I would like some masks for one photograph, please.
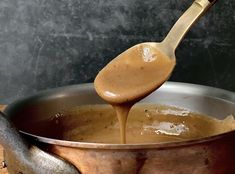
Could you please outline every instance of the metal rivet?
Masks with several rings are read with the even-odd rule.
[[[0,169],[6,168],[7,166],[5,161],[2,161],[0,167]]]

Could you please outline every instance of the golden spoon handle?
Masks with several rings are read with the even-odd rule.
[[[177,21],[172,28],[166,37],[162,42],[162,44],[166,45],[167,47],[175,52],[175,50],[187,32],[200,16],[202,16],[206,10],[217,0],[195,0],[194,2]]]

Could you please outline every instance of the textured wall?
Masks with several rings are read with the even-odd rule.
[[[4,103],[13,101],[17,98],[35,93],[39,90],[72,84],[88,82],[92,82],[95,76],[100,69],[115,56],[129,47],[140,42],[149,41],[159,41],[163,39],[173,24],[182,13],[192,2],[192,0],[102,0],[0,0],[0,79],[1,83],[0,88],[0,102]],[[177,59],[177,66],[170,80],[187,82],[208,85],[235,91],[235,83],[234,79],[235,75],[235,47],[234,40],[235,30],[234,26],[235,12],[235,0],[221,0],[201,19],[187,35],[178,49],[176,53]]]

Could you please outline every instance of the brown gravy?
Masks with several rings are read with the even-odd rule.
[[[126,136],[128,144],[158,143],[182,141],[201,138],[219,134],[230,131],[235,129],[235,121],[233,116],[229,116],[223,120],[219,120],[211,117],[196,113],[190,112],[184,109],[174,107],[149,104],[136,104],[131,110],[128,117],[128,124],[126,124]],[[120,144],[120,128],[119,130],[120,122],[117,118],[114,109],[108,105],[84,105],[82,106],[78,106],[66,111],[56,114],[45,120],[38,121],[33,119],[26,122],[17,122],[20,130],[40,136],[57,139],[83,142],[106,143]]]
[[[167,80],[175,65],[175,60],[169,58],[161,52],[158,49],[147,44],[140,44],[130,48],[111,61],[105,68],[100,71],[96,78],[94,82],[95,88],[98,94],[105,100],[113,106],[116,111],[117,116],[120,123],[121,142],[126,144],[126,139],[125,132],[126,122],[129,112],[131,108],[135,103],[143,98],[149,94],[160,86]]]
[[[135,101],[141,99],[150,93],[165,82],[168,78],[172,71],[175,65],[175,60],[169,58],[161,52],[155,48],[147,44],[140,44],[130,48],[124,52],[114,59],[101,70],[96,77],[94,82],[95,88],[98,94],[105,100],[112,104],[122,104]]]
[[[128,118],[128,123],[126,129],[126,135],[127,139],[126,143],[131,144],[157,143],[182,141],[201,138],[210,136],[230,131],[235,129],[235,121],[233,117],[229,115],[225,120],[220,120],[200,114],[190,112],[187,110],[174,107],[146,104],[138,104],[133,107],[130,112]],[[120,144],[120,135],[119,128],[120,124],[112,107],[108,105],[85,105],[76,107],[62,113],[51,119],[38,123],[33,123],[25,122],[25,125],[21,129],[33,134],[44,136],[51,138],[56,138],[66,140],[85,142]]]

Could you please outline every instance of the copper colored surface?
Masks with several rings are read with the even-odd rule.
[[[229,135],[218,137],[212,141],[207,141],[190,145],[161,148],[139,149],[134,149],[130,150],[124,149],[88,149],[78,148],[59,146],[55,145],[51,146],[50,151],[60,156],[74,164],[79,169],[82,174],[89,174],[94,173],[99,174],[103,173],[112,174],[136,174],[134,173],[143,174],[173,174],[177,173],[212,174],[230,174],[235,173],[235,167],[234,169],[235,159],[234,160],[235,152],[235,138],[234,140],[235,131]]]

